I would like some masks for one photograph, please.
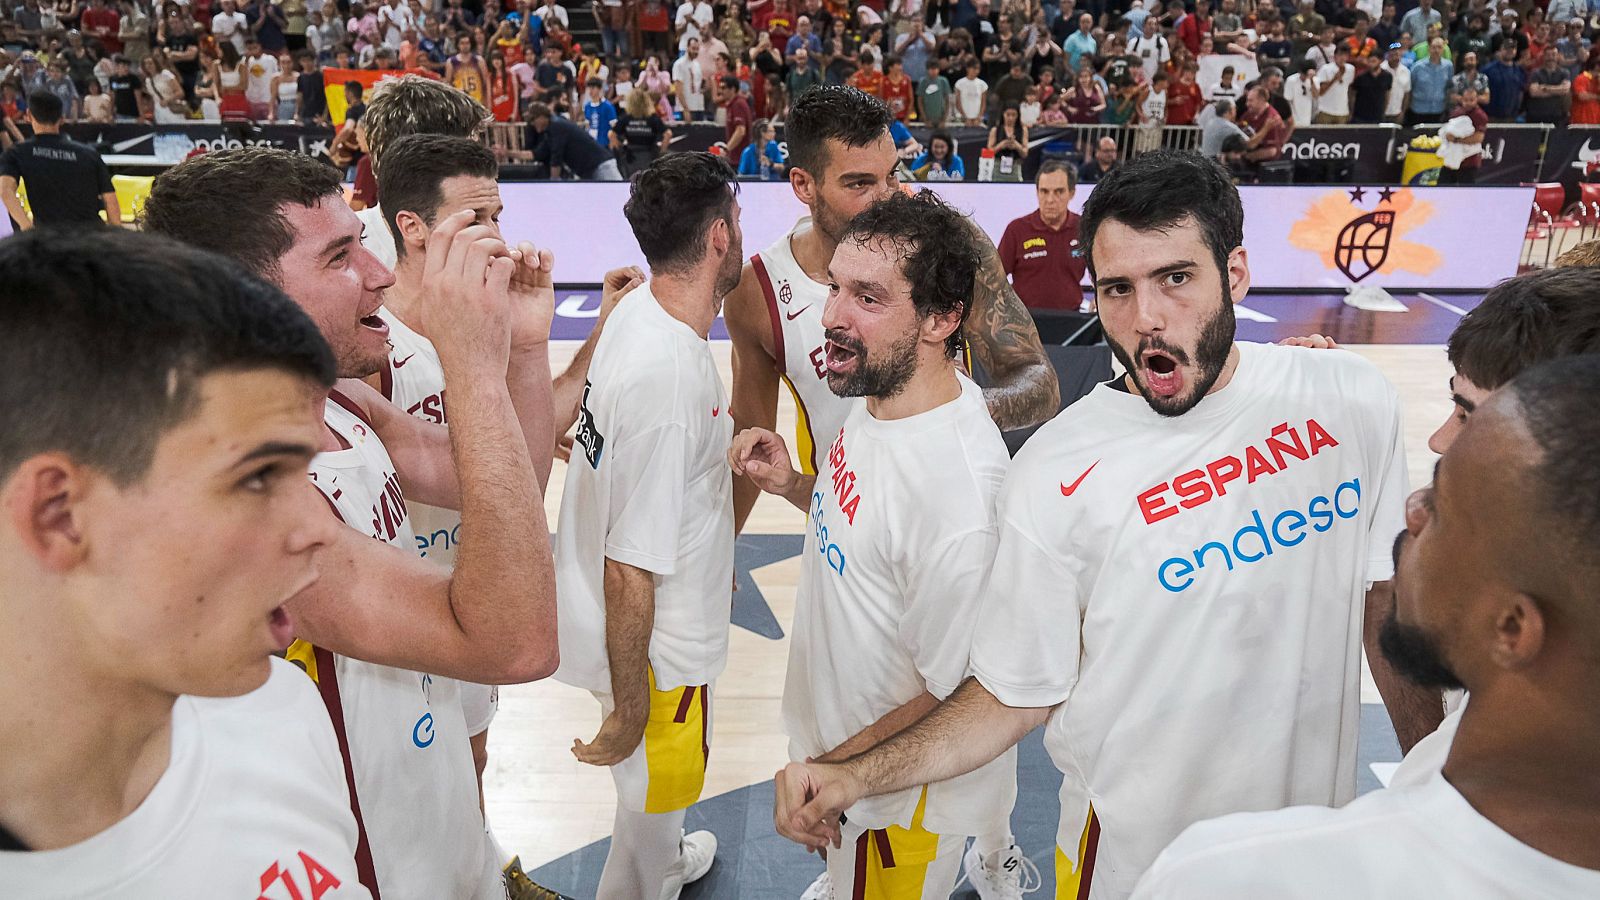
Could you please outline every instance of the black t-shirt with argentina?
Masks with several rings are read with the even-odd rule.
[[[99,224],[103,195],[114,191],[109,170],[94,148],[59,135],[46,133],[16,144],[0,155],[0,174],[16,178],[26,190],[29,204],[36,226]]]

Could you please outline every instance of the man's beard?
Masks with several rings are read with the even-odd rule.
[[[1142,338],[1133,357],[1107,333],[1106,339],[1113,352],[1151,409],[1161,416],[1179,417],[1196,406],[1213,387],[1226,364],[1234,339],[1237,324],[1228,287],[1224,285],[1222,293],[1222,306],[1205,324],[1196,346],[1192,363],[1199,370],[1188,394],[1170,398],[1155,397],[1135,374],[1138,370],[1137,360],[1142,358],[1147,350],[1157,350],[1167,353],[1180,365],[1191,365],[1191,359],[1188,352],[1159,338]]]
[[[845,238],[850,219],[838,214],[823,198],[819,187],[814,206],[811,210],[813,227],[818,230],[836,246]]]
[[[1449,689],[1461,689],[1465,686],[1447,664],[1435,638],[1419,627],[1402,623],[1398,620],[1396,609],[1392,606],[1379,635],[1381,653],[1397,672],[1410,681],[1422,687]]]
[[[714,285],[714,293],[719,310],[725,296],[733,291],[741,280],[743,266],[742,241],[740,246],[731,248],[731,252],[726,256],[718,272]]]
[[[834,343],[851,350],[856,354],[856,366],[854,372],[847,374],[827,373],[828,388],[837,396],[886,398],[895,396],[902,391],[915,372],[917,363],[917,331],[914,329],[889,346],[881,361],[875,362],[869,359],[865,345],[860,341],[836,332],[827,332],[825,336]]]

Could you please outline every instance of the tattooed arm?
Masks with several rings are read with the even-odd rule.
[[[978,227],[974,226],[985,260],[975,279],[972,307],[963,332],[975,360],[988,375],[990,383],[982,390],[991,415],[1002,430],[1013,430],[1043,423],[1060,411],[1059,385],[1030,315],[1008,281],[994,244]]]

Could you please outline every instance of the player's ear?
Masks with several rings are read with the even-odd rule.
[[[1490,651],[1493,663],[1507,670],[1519,670],[1533,663],[1542,651],[1548,623],[1539,602],[1524,594],[1518,593],[1506,598],[1494,612],[1494,636]]]
[[[930,341],[942,343],[946,340],[961,327],[962,316],[964,311],[963,306],[958,304],[954,309],[940,313],[930,313],[923,321],[923,333],[925,338]]]
[[[0,488],[0,507],[3,511],[3,519],[17,542],[45,570],[64,573],[88,554],[83,527],[84,501],[94,479],[84,468],[60,453],[46,453],[25,460]]]
[[[1223,274],[1227,278],[1231,299],[1234,304],[1241,302],[1247,295],[1251,282],[1246,249],[1241,246],[1233,249],[1228,258],[1227,271]]]
[[[791,186],[796,198],[809,207],[815,198],[816,184],[810,173],[803,169],[791,165],[787,171]]]
[[[395,214],[395,220],[400,232],[401,238],[408,248],[419,250],[425,250],[428,237],[433,229],[422,217],[413,212],[406,210],[401,210]]]

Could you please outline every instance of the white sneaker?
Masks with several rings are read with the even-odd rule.
[[[799,900],[832,900],[833,894],[831,880],[828,872],[824,870],[800,896]]]
[[[680,842],[680,854],[668,871],[659,900],[677,900],[684,886],[701,878],[707,873],[713,862],[718,841],[712,832],[704,830],[684,834]]]
[[[987,859],[981,858],[975,842],[964,853],[965,881],[969,881],[982,900],[1020,900],[1024,894],[1036,891],[1042,886],[1042,880],[1037,867],[1014,845],[1004,850],[992,852]]]

